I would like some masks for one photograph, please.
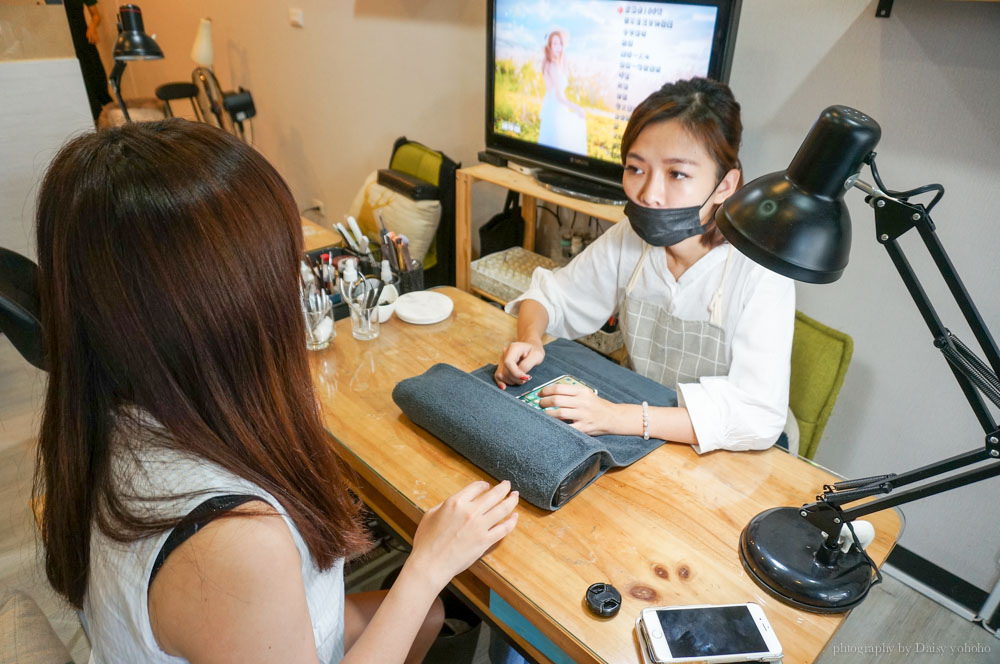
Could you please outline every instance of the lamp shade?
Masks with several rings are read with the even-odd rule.
[[[212,68],[214,60],[214,54],[211,29],[212,25],[210,18],[202,18],[200,21],[193,46],[190,55],[192,60],[200,66]]]
[[[727,200],[716,213],[716,222],[723,235],[739,250],[751,259],[767,268],[796,280],[813,283],[829,283],[839,279],[848,262],[851,242],[850,216],[843,199],[845,192],[852,187],[861,167],[880,139],[881,129],[875,121],[857,110],[844,106],[831,106],[824,110],[802,144],[786,171],[769,174],[751,181]]]
[[[164,57],[162,51],[155,41],[145,33],[141,11],[138,6],[131,4],[121,5],[119,10],[118,23],[119,33],[114,47],[113,58],[118,61],[160,59]]]

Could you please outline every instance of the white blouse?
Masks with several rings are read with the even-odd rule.
[[[134,452],[116,442],[112,459],[113,471],[129,509],[139,514],[172,517],[186,515],[200,503],[214,496],[227,495],[254,495],[271,505],[287,524],[300,555],[302,576],[319,663],[334,664],[344,656],[344,596],[343,559],[338,559],[331,568],[322,571],[317,567],[305,542],[284,508],[271,494],[254,484],[202,459],[151,443],[143,429],[127,419],[121,421],[117,436],[130,438]],[[168,654],[161,649],[152,630],[148,609],[148,588],[154,562],[171,531],[126,543],[113,541],[94,525],[91,532],[88,588],[83,600],[83,611],[92,648],[89,663],[140,662],[148,664],[183,664],[186,660]],[[142,421],[156,425],[148,415],[138,414]]]
[[[722,296],[723,323],[731,367],[727,376],[703,376],[697,382],[678,385],[678,405],[687,408],[698,440],[697,451],[766,449],[776,441],[784,426],[787,414],[792,337],[794,326],[795,298],[794,281],[759,266],[736,250]],[[565,267],[554,271],[536,267],[528,290],[505,307],[507,312],[516,315],[522,300],[531,299],[540,302],[549,315],[548,335],[576,339],[598,330],[619,307],[626,287],[645,245],[626,221],[614,225]],[[651,250],[633,289],[632,296],[666,307],[669,313],[687,320],[709,321],[708,304],[720,284],[729,246],[724,244],[709,251],[676,280],[668,269],[665,250]]]

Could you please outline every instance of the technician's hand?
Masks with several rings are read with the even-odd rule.
[[[412,551],[407,562],[422,572],[434,587],[442,590],[452,578],[469,567],[497,542],[513,530],[517,522],[518,513],[512,513],[518,502],[519,492],[510,492],[510,481],[505,480],[491,488],[487,482],[478,481],[468,485],[440,504],[427,511],[421,520],[414,535]]]
[[[541,342],[521,342],[517,341],[510,344],[502,353],[494,375],[494,379],[498,387],[505,390],[507,385],[521,385],[530,379],[529,371],[542,362],[545,352]]]
[[[543,408],[554,408],[545,411],[548,415],[570,422],[570,426],[588,435],[627,434],[630,428],[627,422],[626,405],[613,403],[601,398],[590,389],[579,385],[555,384],[547,387],[539,392],[540,399],[538,403]]]
[[[98,42],[98,33],[96,24],[90,24],[87,29],[86,33],[86,37],[89,43],[96,45]]]

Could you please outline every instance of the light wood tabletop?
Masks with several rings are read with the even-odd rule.
[[[740,531],[753,516],[770,507],[809,503],[825,484],[837,479],[827,471],[775,448],[760,452],[713,452],[699,457],[688,445],[665,444],[629,467],[608,472],[554,513],[521,502],[518,527],[454,584],[482,611],[488,612],[488,589],[495,591],[576,662],[642,662],[633,627],[640,610],[652,606],[755,601],[762,606],[784,648],[786,664],[814,662],[847,615],[816,615],[783,605],[760,590],[743,571],[737,552]],[[349,319],[338,322],[336,337],[328,350],[311,353],[314,383],[333,445],[356,473],[355,483],[363,498],[408,539],[422,513],[472,481],[492,478],[405,417],[390,396],[395,383],[443,361],[468,372],[495,360],[515,332],[515,318],[455,287],[440,289],[455,302],[455,310],[446,321],[426,326],[411,325],[394,318],[383,325],[379,339],[361,342],[351,336]],[[602,620],[588,613],[583,602],[586,589],[595,582],[610,582],[623,593],[623,605],[617,617]],[[902,527],[898,514],[890,509],[870,516],[878,535],[867,551],[879,565],[885,560]]]
[[[300,217],[303,233],[303,251],[309,252],[319,248],[324,248],[330,246],[343,246],[343,239],[339,234],[323,226],[304,217]]]

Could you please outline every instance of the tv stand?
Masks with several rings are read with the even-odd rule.
[[[460,169],[456,172],[456,204],[455,227],[456,251],[456,287],[470,292],[472,231],[471,224],[473,183],[486,182],[521,194],[521,208],[525,226],[523,247],[530,251],[534,250],[537,210],[537,201],[545,201],[583,214],[614,223],[625,220],[623,206],[594,203],[579,198],[554,191],[540,184],[534,177],[517,172],[509,168],[484,163]],[[492,211],[483,216],[490,217]]]
[[[612,205],[624,205],[627,199],[622,188],[551,170],[539,169],[534,176],[541,185],[552,191],[588,201],[594,203]]]

